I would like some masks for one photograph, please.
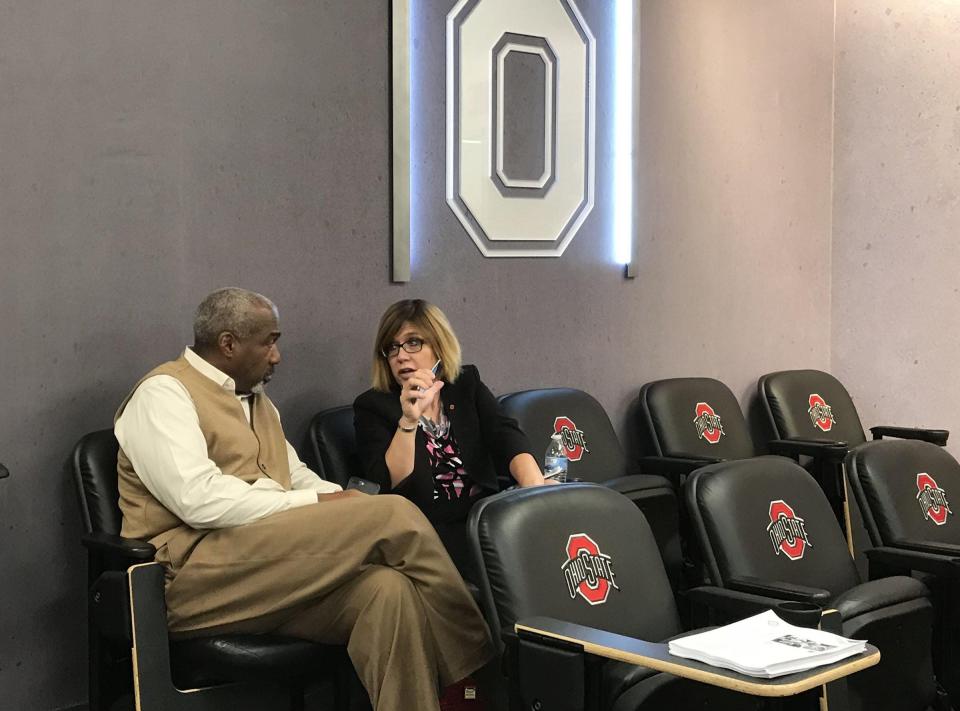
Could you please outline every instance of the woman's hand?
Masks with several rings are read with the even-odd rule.
[[[444,384],[442,380],[437,380],[435,375],[428,369],[419,369],[410,375],[403,383],[400,394],[400,400],[402,411],[402,419],[408,426],[416,426],[421,416],[433,411],[440,390]]]

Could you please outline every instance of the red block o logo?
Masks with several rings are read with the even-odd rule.
[[[926,519],[932,520],[938,526],[946,524],[948,515],[952,514],[944,489],[940,488],[932,476],[926,473],[918,473],[916,479],[918,491],[917,498]]]
[[[809,395],[808,402],[809,407],[808,413],[814,426],[825,432],[830,431],[835,421],[831,408],[819,394],[814,393]]]
[[[802,558],[808,546],[812,548],[805,527],[805,521],[796,515],[792,507],[782,500],[776,500],[770,502],[769,511],[769,517],[770,521],[767,530],[774,548],[778,556],[782,552],[791,560],[798,560]]]
[[[606,602],[610,589],[619,589],[616,583],[611,557],[602,553],[597,544],[590,536],[584,533],[577,533],[569,536],[566,548],[567,561],[562,566],[570,597],[575,598],[578,594],[593,606]]]
[[[725,433],[723,429],[720,416],[718,416],[712,406],[705,402],[697,402],[695,410],[695,417],[694,422],[699,437],[711,444],[716,444]]]
[[[567,452],[567,459],[572,462],[579,461],[584,452],[589,453],[590,450],[586,447],[584,432],[578,428],[572,420],[565,416],[555,417],[554,432],[561,435],[561,440]]]

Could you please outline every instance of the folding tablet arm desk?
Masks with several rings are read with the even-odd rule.
[[[583,711],[587,707],[584,681],[585,655],[623,661],[673,675],[755,696],[772,697],[788,697],[830,683],[829,711],[849,711],[844,677],[877,664],[880,659],[880,651],[868,644],[865,652],[833,664],[772,679],[761,679],[740,674],[734,671],[671,655],[666,644],[649,642],[545,617],[533,617],[518,621],[515,627],[519,638],[519,662],[526,678],[521,680],[521,693],[525,707],[537,711]]]

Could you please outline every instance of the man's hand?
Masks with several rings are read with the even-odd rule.
[[[318,503],[322,503],[339,499],[352,498],[368,496],[369,495],[354,489],[331,493],[317,493],[317,499]]]

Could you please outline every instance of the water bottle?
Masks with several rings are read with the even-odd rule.
[[[546,479],[553,479],[560,483],[565,482],[567,478],[568,466],[568,460],[566,454],[566,449],[564,446],[559,433],[552,434],[552,436],[544,457],[544,465],[543,474]]]

